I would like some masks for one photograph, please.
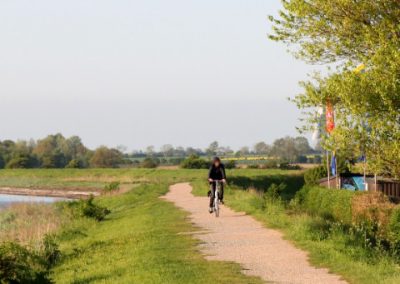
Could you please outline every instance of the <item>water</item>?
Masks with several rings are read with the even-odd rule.
[[[5,194],[0,194],[0,208],[3,208],[14,203],[52,203],[54,202],[66,200],[65,198],[54,197],[36,196],[13,195]]]

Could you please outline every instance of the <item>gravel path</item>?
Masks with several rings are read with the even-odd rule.
[[[162,198],[175,203],[179,207],[190,213],[190,217],[195,226],[199,227],[201,231],[192,233],[202,241],[201,250],[210,260],[232,261],[240,264],[244,268],[243,273],[258,276],[270,283],[316,283],[320,284],[345,283],[340,277],[329,273],[327,269],[316,268],[310,265],[308,261],[307,253],[295,247],[283,238],[280,232],[263,227],[260,223],[250,216],[236,212],[226,207],[221,207],[221,217],[217,218],[207,212],[208,197],[196,197],[192,195],[190,185],[185,183],[171,186],[168,194]]]

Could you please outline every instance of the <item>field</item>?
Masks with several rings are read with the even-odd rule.
[[[111,182],[120,182],[125,191],[120,194],[108,194],[95,199],[96,205],[108,208],[112,213],[100,222],[87,218],[73,218],[60,212],[61,218],[52,231],[56,234],[62,256],[50,272],[50,277],[57,283],[207,283],[218,279],[218,283],[259,283],[259,279],[247,277],[240,273],[240,266],[230,263],[205,261],[196,248],[198,243],[190,236],[190,232],[196,230],[188,221],[185,213],[159,198],[167,192],[169,185],[180,182],[192,182],[195,195],[205,195],[207,191],[206,170],[121,169],[109,170],[93,169],[89,170],[8,170],[0,171],[0,186],[65,189],[72,188],[94,188],[101,189]],[[226,189],[226,201],[228,206],[252,215],[266,225],[283,231],[286,237],[296,245],[310,252],[310,260],[316,265],[322,265],[343,276],[351,283],[398,283],[400,272],[397,259],[364,246],[340,228],[317,215],[309,214],[294,204],[296,194],[303,185],[302,173],[298,171],[238,169],[228,171],[229,185]],[[0,216],[0,225],[4,226],[3,216],[8,213],[2,212]],[[18,228],[14,228],[14,236],[18,234]],[[21,223],[20,230],[24,230],[25,225]]]

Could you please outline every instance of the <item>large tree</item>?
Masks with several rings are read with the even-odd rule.
[[[119,151],[116,149],[111,149],[107,147],[103,146],[102,146],[98,148],[97,148],[94,153],[90,160],[90,163],[91,167],[96,168],[114,168],[118,167],[118,165],[122,163],[123,154]]]
[[[330,136],[325,137],[324,148],[343,152],[350,149],[360,155],[366,155],[371,171],[383,173],[399,177],[400,173],[400,14],[400,0],[361,1],[355,0],[283,0],[283,7],[278,18],[271,17],[273,24],[273,32],[269,38],[292,45],[297,57],[312,63],[335,63],[336,69],[327,76],[316,76],[308,82],[303,82],[304,92],[294,99],[299,107],[306,109],[323,106],[328,102],[335,106],[336,127]],[[316,117],[311,111],[304,129],[311,129]],[[354,71],[359,64],[365,64],[365,72]]]

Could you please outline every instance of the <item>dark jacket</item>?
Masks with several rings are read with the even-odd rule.
[[[209,179],[218,180],[226,179],[225,166],[221,163],[219,167],[216,167],[213,165],[210,167],[208,177]]]

